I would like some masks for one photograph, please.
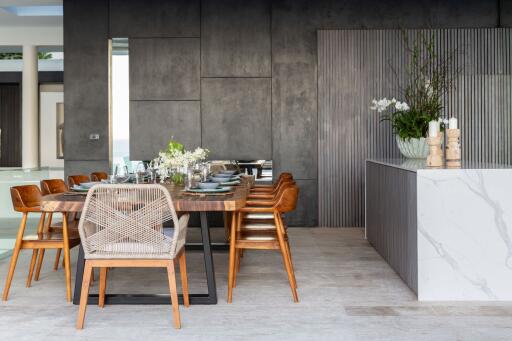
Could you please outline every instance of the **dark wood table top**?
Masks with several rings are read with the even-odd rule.
[[[243,183],[239,186],[233,186],[233,190],[227,194],[219,195],[192,194],[183,191],[183,187],[170,184],[162,184],[170,192],[176,211],[180,212],[221,211],[236,211],[245,206],[246,199],[249,191],[249,187],[248,183]],[[70,195],[69,192],[43,196],[41,206],[42,211],[49,212],[81,212],[83,208],[86,196],[82,193],[78,193]]]

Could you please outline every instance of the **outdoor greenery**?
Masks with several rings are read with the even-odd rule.
[[[18,60],[23,59],[22,53],[14,52],[9,52],[7,53],[0,53],[0,60]],[[38,54],[38,59],[42,60],[51,59],[52,59],[52,53],[40,52]]]

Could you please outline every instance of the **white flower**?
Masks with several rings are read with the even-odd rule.
[[[410,108],[406,102],[401,102],[397,101],[395,104],[395,109],[399,111],[408,111]]]
[[[165,179],[168,175],[170,170],[177,170],[180,172],[186,172],[187,168],[193,165],[194,163],[205,160],[210,150],[198,147],[193,151],[186,151],[175,150],[171,152],[160,152],[158,157],[153,160],[153,165],[158,171],[159,175]]]
[[[205,160],[209,152],[209,150],[208,149],[204,149],[200,147],[197,147],[192,154],[193,159],[197,162]]]
[[[393,99],[389,100],[387,98],[383,98],[379,100],[373,99],[372,101],[372,105],[370,108],[371,110],[375,110],[379,113],[380,113],[386,110],[392,105],[394,106],[396,110],[401,111],[406,111],[410,109],[407,103],[398,101],[396,98],[391,98]]]
[[[371,110],[375,110],[379,113],[383,112],[384,111],[393,103],[394,103],[393,100],[396,101],[395,99],[392,100],[388,100],[387,98],[382,98],[384,99],[377,100],[373,99],[372,101],[372,105],[370,108]]]

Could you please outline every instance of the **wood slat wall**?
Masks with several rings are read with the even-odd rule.
[[[21,123],[20,86],[17,84],[0,84],[0,127],[1,131],[0,158],[0,167],[21,167]]]
[[[319,30],[318,35],[318,141],[319,226],[343,227],[364,226],[364,160],[369,157],[399,157],[400,154],[388,123],[381,123],[378,115],[369,109],[372,98],[400,97],[399,84],[404,81],[404,69],[408,62],[403,45],[402,30]],[[486,29],[463,29],[405,30],[409,39],[416,39],[420,34],[435,35],[437,54],[444,55],[456,49],[451,65],[452,70],[463,70],[456,82],[456,89],[446,96],[444,106],[444,115],[458,117],[462,135],[461,141],[464,160],[511,164],[512,160],[512,28],[490,28]]]

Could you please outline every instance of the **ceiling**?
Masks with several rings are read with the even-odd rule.
[[[48,16],[44,17],[40,16],[18,16],[5,10],[1,7],[16,6],[33,6],[56,5],[62,5],[62,0],[0,0],[0,27],[42,27],[40,26],[49,27],[62,27],[63,23],[63,16]]]

